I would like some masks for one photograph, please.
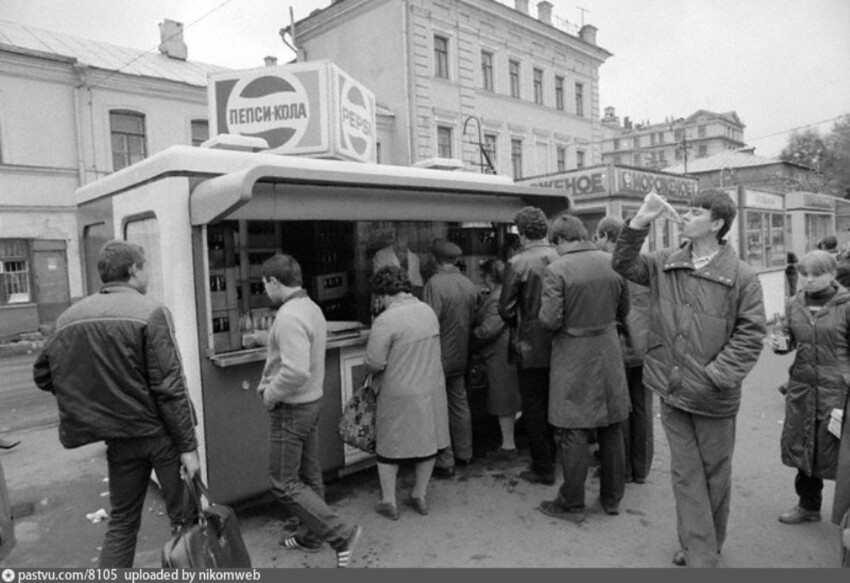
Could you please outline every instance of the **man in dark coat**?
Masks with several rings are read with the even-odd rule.
[[[627,282],[612,270],[610,256],[587,240],[587,230],[577,217],[567,215],[556,220],[550,233],[560,257],[546,269],[539,316],[542,324],[554,334],[551,357],[548,421],[553,426],[563,468],[563,483],[555,500],[542,502],[539,509],[546,515],[581,522],[585,517],[585,484],[589,462],[589,440],[595,430],[598,438],[601,462],[600,502],[606,514],[617,516],[625,485],[625,463],[621,424],[628,418],[630,406],[617,326],[623,327],[629,310]]]
[[[56,395],[59,411],[59,437],[64,447],[73,448],[102,440],[106,442],[109,480],[110,519],[100,556],[100,567],[132,567],[145,496],[152,470],[156,471],[173,531],[197,518],[194,511],[184,511],[184,487],[181,474],[191,479],[200,469],[193,413],[186,386],[169,309],[147,296],[148,276],[144,249],[139,245],[117,240],[106,244],[98,256],[97,267],[104,285],[101,291],[76,303],[59,316],[55,331],[34,364],[34,379],[37,386]]]
[[[479,297],[478,289],[454,264],[463,251],[457,245],[446,240],[439,239],[432,244],[432,251],[436,264],[436,272],[425,285],[423,299],[436,313],[440,327],[441,356],[448,400],[451,446],[439,452],[433,475],[438,478],[451,478],[455,472],[455,463],[468,464],[472,461],[473,451],[471,414],[467,397],[465,381],[472,327]]]
[[[554,248],[546,239],[548,228],[547,217],[540,208],[526,206],[517,213],[515,220],[523,249],[511,258],[506,267],[499,307],[500,316],[511,329],[511,358],[516,362],[521,397],[523,422],[529,436],[531,459],[531,469],[521,472],[520,477],[530,482],[551,485],[555,483],[555,447],[552,431],[548,423],[549,373],[551,346],[551,335],[540,323],[539,316],[543,277],[547,266],[559,257]]]
[[[710,190],[695,195],[682,221],[681,236],[689,241],[677,249],[665,249],[648,254],[639,253],[652,221],[665,213],[665,202],[657,196],[648,198],[618,238],[613,257],[613,268],[631,281],[650,287],[650,339],[644,359],[644,383],[661,397],[661,417],[670,448],[673,490],[676,503],[678,537],[681,549],[674,554],[674,564],[695,567],[716,567],[725,537],[731,496],[731,475],[736,416],[740,406],[742,381],[761,355],[766,329],[762,291],[758,276],[723,238],[731,227],[736,214],[735,205],[726,192]]]

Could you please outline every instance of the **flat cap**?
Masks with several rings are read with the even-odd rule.
[[[435,256],[448,259],[456,258],[462,255],[462,251],[460,247],[454,243],[444,239],[438,239],[433,242],[432,251]]]

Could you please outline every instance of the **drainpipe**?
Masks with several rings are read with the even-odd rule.
[[[409,149],[407,165],[412,165],[416,159],[416,137],[417,133],[415,104],[412,101],[412,93],[411,86],[415,85],[415,80],[410,77],[411,43],[408,35],[409,27],[410,8],[408,0],[406,0],[401,4],[404,11],[402,22],[402,36],[405,46],[403,65],[403,72],[405,81],[404,98],[409,120],[408,123],[408,133]]]
[[[87,67],[75,61],[73,66],[81,82],[74,87],[73,94],[74,114],[77,154],[77,159],[78,181],[80,187],[85,185],[85,163],[83,151],[84,147],[81,107],[81,99],[80,94],[81,88],[86,85],[85,74]]]

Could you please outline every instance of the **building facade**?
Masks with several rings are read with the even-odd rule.
[[[180,24],[169,20],[160,25],[163,43],[156,54],[68,36],[0,20],[0,340],[50,324],[75,299],[94,291],[85,283],[74,210],[74,195],[76,188],[174,144],[199,143],[207,138],[206,75],[223,68],[188,61]]]
[[[536,18],[529,13],[528,0],[516,0],[514,7],[492,0],[339,0],[293,25],[300,60],[331,60],[373,91],[378,101],[378,134],[380,162],[407,166],[434,158],[460,160],[467,169],[487,171],[487,158],[497,173],[518,178],[601,163],[601,124],[599,120],[598,69],[611,54],[596,45],[596,28],[586,24],[575,36],[553,26],[552,3],[538,2]],[[477,144],[482,143],[488,155],[484,156]],[[281,32],[293,33],[292,26]]]
[[[658,123],[634,124],[628,117],[624,118],[622,124],[613,107],[607,107],[602,122],[603,129],[602,156],[603,162],[655,169],[663,169],[676,164],[686,165],[692,161],[712,156],[720,152],[744,147],[744,125],[735,112],[715,113],[701,109],[687,117]]]

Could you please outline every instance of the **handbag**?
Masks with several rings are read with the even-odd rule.
[[[186,485],[192,501],[199,510],[199,522],[183,528],[164,545],[161,558],[162,568],[251,568],[251,560],[240,531],[234,511],[229,506],[216,504],[210,498],[206,487],[197,474],[193,480],[186,479]],[[201,497],[208,501],[208,507],[202,508]]]
[[[367,375],[360,387],[354,393],[344,406],[338,428],[338,434],[343,442],[368,453],[376,453],[376,422],[377,394],[372,385],[372,375]]]

